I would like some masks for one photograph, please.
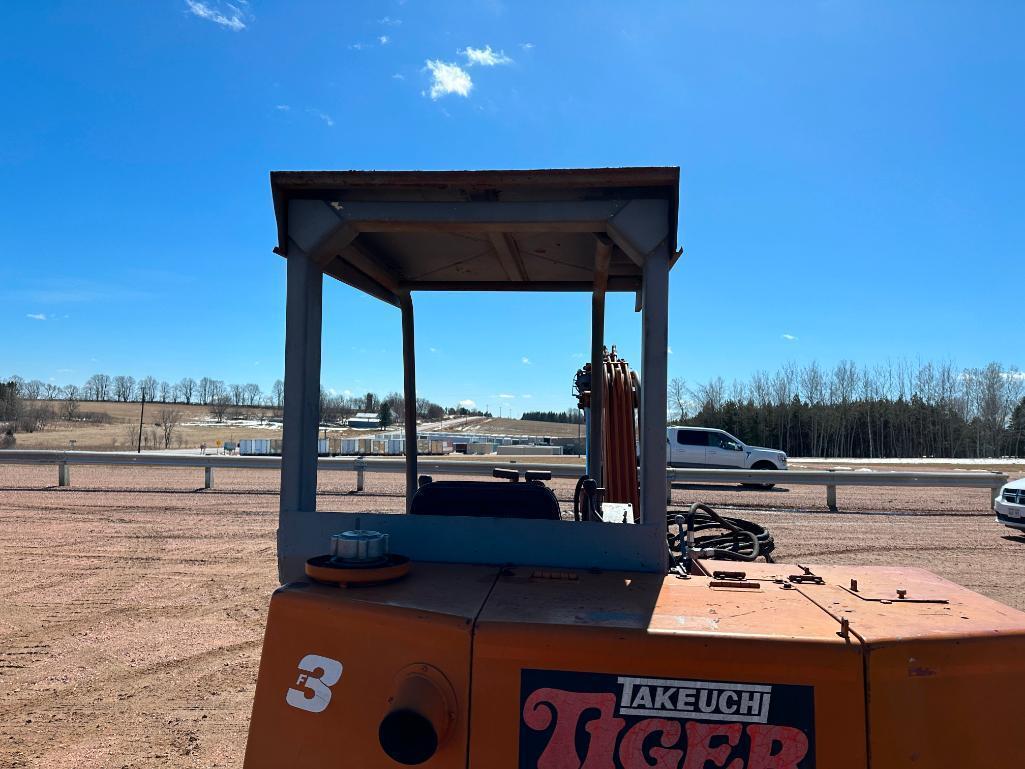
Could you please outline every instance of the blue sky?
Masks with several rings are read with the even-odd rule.
[[[974,367],[992,360],[1021,365],[1021,267],[1025,241],[1025,48],[1021,41],[1025,4],[998,2],[415,2],[127,2],[6,4],[0,15],[0,268],[0,374],[76,383],[99,371],[174,380],[187,375],[270,385],[283,369],[284,261],[271,253],[275,235],[267,173],[275,169],[413,169],[681,165],[681,259],[672,275],[670,375],[696,382],[720,375],[728,380],[787,362],[932,358]],[[435,295],[418,297],[418,390],[445,405],[466,399],[511,410],[569,407],[571,377],[588,345],[588,301],[583,296]],[[333,281],[325,292],[324,384],[340,392],[400,389],[399,313]],[[638,366],[639,321],[627,296],[611,301],[607,338]]]

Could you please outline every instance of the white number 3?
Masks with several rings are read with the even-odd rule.
[[[342,671],[342,664],[335,660],[310,653],[301,659],[298,665],[300,673],[295,684],[302,689],[289,688],[286,695],[286,702],[293,707],[315,713],[321,712],[328,706],[332,694],[330,689],[340,678]]]

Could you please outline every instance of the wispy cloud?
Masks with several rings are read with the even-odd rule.
[[[387,45],[390,41],[390,37],[387,35],[382,35],[378,37],[378,41],[380,45]]]
[[[40,321],[44,321],[47,320],[47,315],[43,313],[30,313],[25,315],[27,318]]]
[[[405,76],[403,74],[399,73],[394,73],[391,77],[396,80],[404,81],[405,80]]]
[[[781,334],[781,338],[787,341],[795,341],[799,338],[794,335],[787,333]]]
[[[523,394],[519,397],[526,399],[530,399],[532,398],[532,394]]]
[[[521,359],[521,363],[525,365],[531,365],[531,361],[530,360],[527,356],[523,356]]]
[[[393,18],[389,16],[386,16],[380,19],[379,19],[378,23],[387,26],[398,26],[402,24],[402,19]]]
[[[246,14],[242,9],[227,3],[214,5],[198,0],[185,0],[188,11],[195,16],[234,31],[240,31],[246,28],[245,18]]]
[[[576,359],[583,359],[585,358],[585,354],[581,352],[576,352],[571,354],[571,358]]]
[[[457,64],[445,62],[438,60],[427,60],[425,63],[432,76],[432,81],[429,93],[431,99],[436,100],[446,95],[453,94],[468,97],[473,87],[473,83],[469,74]]]
[[[329,127],[334,127],[334,121],[331,116],[315,108],[308,108],[306,112],[319,118]]]
[[[535,44],[531,42],[526,42],[518,44],[522,50],[527,51],[531,50],[535,48]]]
[[[290,105],[284,104],[277,104],[279,105],[275,105],[275,109],[279,111],[290,111],[291,108]]]
[[[467,409],[474,409],[478,406],[475,401],[471,399],[459,400],[458,405]]]
[[[514,394],[500,393],[497,397],[501,399],[515,399],[516,396]]]
[[[513,63],[512,59],[504,54],[504,51],[495,52],[489,44],[483,48],[475,48],[469,46],[464,50],[458,52],[466,57],[469,65],[492,66]]]
[[[438,352],[438,348],[434,347],[429,347],[429,351],[432,353],[436,353]]]

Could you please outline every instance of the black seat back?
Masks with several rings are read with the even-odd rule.
[[[521,483],[482,481],[438,481],[425,484],[416,491],[411,501],[409,514],[557,520],[561,518],[558,502],[553,492],[547,487],[538,483]]]

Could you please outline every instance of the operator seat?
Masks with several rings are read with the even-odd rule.
[[[546,486],[538,482],[516,483],[485,481],[440,481],[426,483],[418,488],[411,500],[409,513],[417,515],[435,515],[556,520],[561,520],[559,504],[553,492]]]

